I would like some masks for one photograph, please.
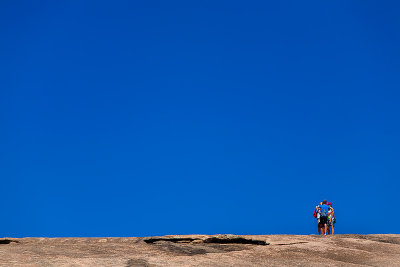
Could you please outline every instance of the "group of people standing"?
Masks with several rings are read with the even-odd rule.
[[[336,222],[336,219],[334,213],[334,209],[332,208],[332,204],[331,202],[327,202],[327,200],[323,200],[319,205],[315,207],[314,213],[314,217],[317,218],[318,226],[318,231],[319,235],[325,235],[334,234],[334,226]]]

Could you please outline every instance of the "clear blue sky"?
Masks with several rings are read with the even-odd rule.
[[[137,236],[198,233],[275,234],[316,234],[316,223],[312,216],[315,205],[324,198],[332,201],[336,210],[338,233],[399,233],[397,205],[400,185],[400,104],[400,22],[399,1],[57,1],[1,1],[0,12],[1,33],[0,52],[0,170],[2,197],[0,208],[0,236]]]

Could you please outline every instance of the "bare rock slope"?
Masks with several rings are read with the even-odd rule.
[[[125,267],[154,266],[282,266],[400,266],[400,235],[346,235],[324,236],[277,235],[253,236],[219,235],[187,235],[183,236],[148,237],[110,238],[0,238],[0,266],[121,266]]]

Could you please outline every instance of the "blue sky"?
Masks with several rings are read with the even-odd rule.
[[[316,234],[316,223],[312,216],[315,205],[324,198],[333,202],[337,219],[337,233],[400,233],[394,222],[400,221],[400,214],[393,211],[398,199],[400,150],[399,102],[400,41],[399,1],[113,1],[0,1],[0,52],[0,173],[2,194],[0,222],[0,236],[137,236],[198,233],[203,234],[227,233],[244,234]]]

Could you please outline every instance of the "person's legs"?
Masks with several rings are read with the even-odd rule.
[[[327,217],[321,217],[320,220],[320,222],[323,228],[323,234],[327,235],[326,234],[327,228]]]
[[[327,235],[330,235],[330,231],[331,233],[330,228],[328,225],[327,231]]]
[[[323,228],[323,224],[319,223],[318,224],[318,231],[319,235],[321,235],[323,231],[322,228]]]
[[[332,235],[334,235],[334,225],[332,223],[331,228]]]

